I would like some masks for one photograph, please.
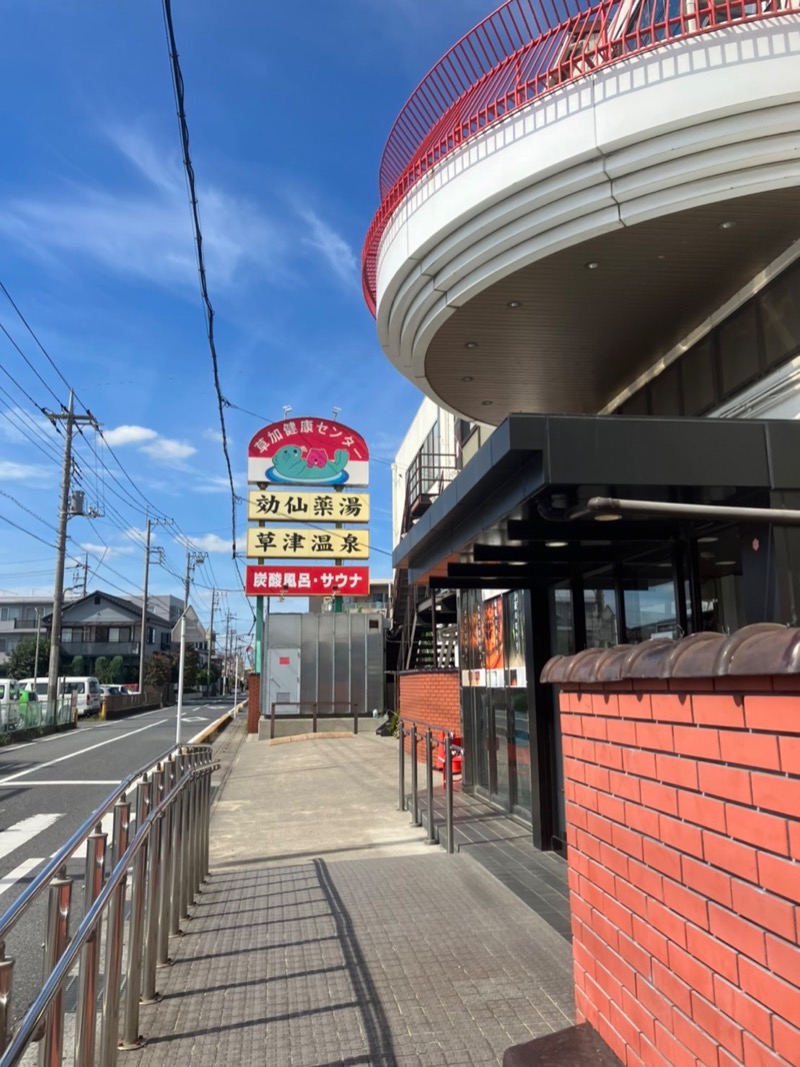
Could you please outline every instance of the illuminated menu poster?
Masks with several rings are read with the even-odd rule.
[[[499,595],[483,603],[483,631],[484,661],[487,673],[487,684],[491,687],[501,687],[505,686],[504,669],[505,665],[504,644],[503,596]]]
[[[508,597],[507,629],[508,633],[508,684],[512,687],[522,687],[527,684],[526,675],[524,618],[524,593],[518,590],[511,593]]]
[[[462,665],[461,679],[464,686],[481,686],[485,684],[485,672],[482,666],[483,651],[482,630],[482,606],[473,591],[463,596],[462,603],[461,649]]]

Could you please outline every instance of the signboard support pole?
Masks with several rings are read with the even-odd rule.
[[[254,668],[257,675],[262,673],[262,661],[263,623],[263,603],[265,598],[261,596],[256,596],[255,624],[255,645]]]

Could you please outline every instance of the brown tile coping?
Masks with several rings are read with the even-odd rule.
[[[620,645],[605,649],[588,649],[573,655],[552,657],[545,665],[541,674],[541,682],[565,685],[594,685],[643,679],[712,679],[722,677],[760,677],[800,674],[800,629],[771,623],[758,623],[743,628],[729,635],[712,632],[697,633],[680,639],[649,640],[635,645]]]

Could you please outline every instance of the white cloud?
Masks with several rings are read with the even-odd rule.
[[[10,481],[32,481],[40,483],[52,480],[52,471],[48,468],[2,460],[0,460],[0,479],[6,479]]]
[[[310,230],[303,239],[303,243],[317,250],[333,271],[341,280],[348,282],[355,280],[357,268],[357,258],[347,242],[319,217],[314,211],[306,207],[298,207],[298,213]]]
[[[143,546],[146,542],[146,531],[134,527],[130,527],[124,532],[124,536],[138,545]],[[151,534],[151,538],[155,535]]]
[[[230,493],[230,482],[226,476],[209,476],[203,475],[200,480],[194,485],[193,490],[198,493],[208,494],[217,493]]]
[[[194,446],[176,440],[160,437],[155,440],[142,446],[139,451],[146,453],[154,459],[169,464],[183,461],[198,451]]]
[[[117,273],[136,276],[163,285],[197,285],[197,265],[184,178],[179,158],[161,152],[141,130],[110,128],[106,133],[114,148],[132,165],[139,180],[136,188],[117,192],[87,184],[66,186],[38,197],[26,195],[0,205],[0,232],[21,244],[38,257],[85,255]],[[208,185],[198,189],[207,267],[218,288],[233,283],[243,265],[258,265],[264,273],[280,273],[286,247],[290,247],[279,227],[267,220],[255,205]]]
[[[221,431],[209,428],[204,430],[202,436],[207,439],[219,444],[223,444],[223,437]]]
[[[130,444],[137,444],[157,439],[159,435],[155,430],[135,425],[122,425],[111,430],[104,431],[103,438],[112,447]]]
[[[161,436],[157,431],[150,428],[134,425],[123,425],[104,432],[104,439],[110,446],[137,445],[139,451],[146,454],[155,460],[170,465],[180,464],[198,451],[190,444]]]
[[[89,542],[80,542],[79,546],[81,550],[99,557],[104,561],[112,557],[127,556],[134,554],[137,550],[132,546],[110,546],[103,544],[96,544]]]
[[[177,537],[176,540],[195,550],[211,553],[231,553],[231,540],[223,538],[215,534],[211,533],[200,536],[194,536],[190,538]]]

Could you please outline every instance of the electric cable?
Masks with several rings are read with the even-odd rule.
[[[183,155],[183,160],[190,199],[201,293],[205,311],[208,343],[212,362],[214,386],[217,398],[223,449],[228,474],[231,496],[231,518],[232,558],[236,553],[236,515],[235,492],[231,462],[229,453],[224,413],[225,401],[221,389],[214,331],[214,312],[208,292],[205,263],[194,172],[190,154],[188,124],[185,111],[184,83],[178,55],[171,10],[171,0],[161,0],[169,49],[170,63]]]

